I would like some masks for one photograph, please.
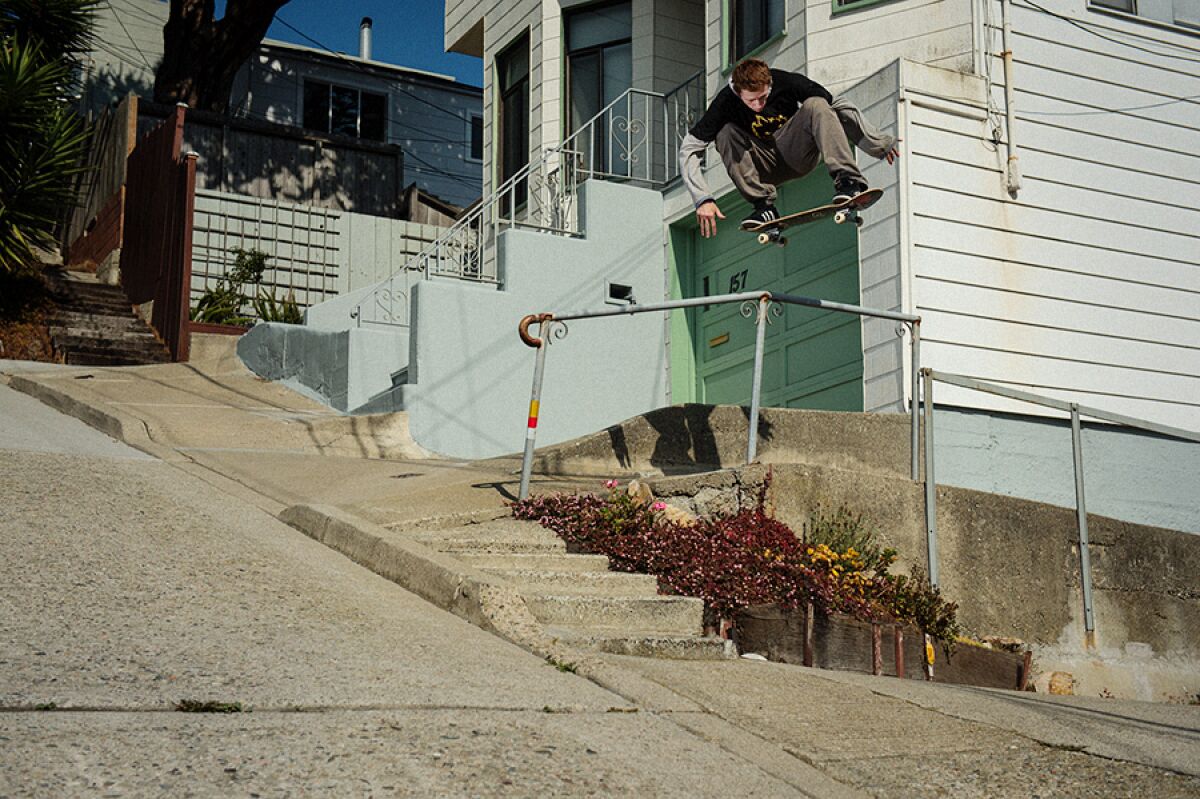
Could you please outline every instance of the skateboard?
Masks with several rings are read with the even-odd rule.
[[[772,222],[758,223],[743,226],[742,230],[756,234],[760,244],[774,243],[780,246],[786,246],[788,239],[781,234],[790,226],[809,223],[832,215],[835,223],[840,224],[852,221],[860,227],[864,222],[858,212],[876,203],[882,197],[883,189],[873,188],[858,194],[847,200],[818,207],[784,216]]]

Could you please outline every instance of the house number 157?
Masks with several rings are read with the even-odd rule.
[[[737,293],[745,289],[747,281],[747,270],[743,270],[732,275],[730,279],[729,289],[729,293]]]

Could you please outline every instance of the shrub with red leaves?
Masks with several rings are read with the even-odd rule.
[[[660,505],[645,506],[609,481],[609,497],[592,494],[556,494],[532,497],[512,504],[514,517],[537,521],[580,549],[607,556],[613,570],[657,575],[660,592],[703,598],[710,616],[730,617],[736,609],[755,604],[776,604],[790,610],[811,601],[823,612],[838,612],[873,621],[894,619],[929,624],[933,636],[947,639],[957,632],[953,606],[934,593],[919,591],[919,582],[886,573],[890,557],[869,565],[853,547],[839,553],[825,544],[804,543],[788,526],[766,515],[762,496],[756,508],[686,526],[663,519]]]

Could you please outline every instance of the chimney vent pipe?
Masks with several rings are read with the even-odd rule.
[[[360,57],[364,60],[371,60],[372,38],[372,26],[373,22],[370,17],[363,17],[360,23]]]

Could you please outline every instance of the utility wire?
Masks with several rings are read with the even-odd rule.
[[[154,67],[150,64],[149,60],[142,51],[125,25],[117,11],[113,6],[111,2],[106,2],[107,6],[112,13],[115,20],[124,32],[132,45],[142,59],[147,69],[153,71]]]
[[[470,188],[478,188],[477,184],[469,178],[439,168],[408,151],[402,149],[406,172],[410,169],[408,164],[409,160],[414,160],[425,167],[424,169],[413,167],[412,171],[435,175],[456,181]],[[240,117],[265,122],[276,125],[283,124],[260,113],[255,113],[243,107],[239,109]]]
[[[160,29],[165,24],[166,20],[157,18],[143,8],[138,7],[135,3],[130,0],[118,0],[127,13],[143,21],[151,23],[155,27]]]
[[[1123,40],[1100,33],[1094,29],[1094,25],[1090,23],[1084,23],[1049,10],[1030,0],[1021,0],[1022,5],[1032,8],[1040,12],[1065,22],[1085,32],[1110,42],[1161,57],[1181,60],[1193,63],[1200,63],[1200,59],[1187,56],[1163,52],[1131,43]]]
[[[1195,96],[1176,98],[1157,103],[1139,106],[1110,109],[1102,109],[1091,111],[1067,112],[1041,112],[1021,110],[1017,113],[1023,115],[1052,116],[1074,116],[1095,115],[1138,111],[1162,107],[1182,102],[1189,103],[1194,103],[1200,99],[1200,94]]]
[[[355,69],[365,74],[376,75],[373,71],[361,64],[348,58],[344,55],[335,51],[276,15],[275,20],[320,49],[339,59]],[[458,120],[463,119],[459,115],[433,103],[405,89],[400,84],[388,80],[389,85],[394,86],[398,92],[407,95],[416,101],[435,110]]]

